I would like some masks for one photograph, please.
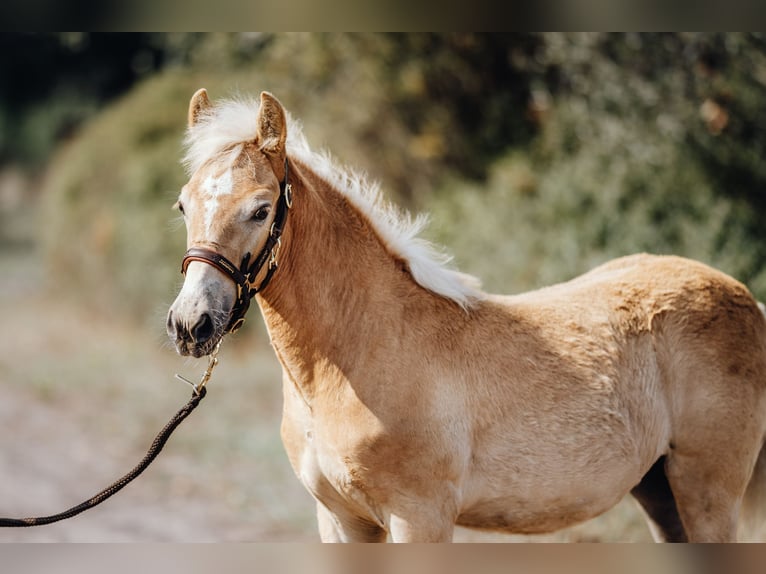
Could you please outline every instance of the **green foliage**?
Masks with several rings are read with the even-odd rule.
[[[697,159],[670,144],[656,144],[656,134],[637,125],[624,127],[619,134],[598,138],[575,154],[553,159],[512,152],[494,163],[487,183],[479,185],[456,179],[445,186],[445,193],[434,202],[434,238],[451,246],[461,268],[482,278],[487,288],[499,292],[518,292],[568,279],[612,258],[641,251],[681,254],[704,261],[745,280],[762,298],[766,292],[766,273],[758,264],[747,229],[757,218],[742,200],[717,195]]]
[[[763,39],[753,36],[665,35],[547,35],[534,63],[542,70],[533,90],[544,104],[539,111],[540,131],[530,147],[511,149],[493,164],[486,186],[453,179],[443,197],[436,200],[439,227],[434,236],[454,247],[460,265],[484,278],[490,290],[519,291],[567,279],[611,258],[639,251],[680,254],[710,263],[747,283],[760,299],[766,297],[766,230],[759,222],[764,204],[764,130],[757,129],[766,119],[760,110],[766,97]],[[720,101],[723,93],[729,99],[711,108],[709,102]]]

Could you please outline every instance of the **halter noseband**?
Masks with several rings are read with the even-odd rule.
[[[237,299],[232,309],[230,320],[224,332],[232,333],[238,330],[245,321],[245,315],[249,307],[251,298],[269,283],[278,266],[278,257],[281,244],[281,238],[289,210],[292,206],[292,189],[288,181],[288,161],[285,157],[285,177],[280,183],[280,193],[276,203],[276,211],[267,240],[257,257],[250,263],[251,252],[245,254],[239,267],[223,256],[212,250],[193,247],[187,250],[182,261],[181,271],[184,276],[191,261],[199,261],[213,266],[233,281],[237,287]],[[254,285],[256,277],[268,262],[268,267],[265,277],[258,286]]]

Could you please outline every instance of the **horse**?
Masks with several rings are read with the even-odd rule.
[[[204,88],[190,98],[184,162],[190,177],[176,202],[185,220],[188,250],[183,261],[184,282],[167,315],[167,331],[179,354],[200,357],[212,353],[224,335],[240,327],[251,300],[256,301],[283,372],[282,441],[295,474],[315,500],[321,541],[451,541],[455,526],[523,534],[547,533],[599,516],[629,493],[638,501],[656,541],[735,541],[741,515],[756,516],[758,498],[766,495],[766,312],[742,283],[704,264],[679,257],[639,254],[612,260],[568,282],[517,295],[484,293],[475,279],[454,269],[443,251],[418,236],[426,221],[393,206],[365,176],[310,148],[298,124],[273,95],[211,102]]]

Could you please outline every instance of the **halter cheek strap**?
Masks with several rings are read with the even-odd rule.
[[[249,307],[251,298],[267,286],[277,268],[282,235],[289,210],[292,206],[292,189],[288,181],[288,161],[285,157],[285,177],[280,183],[280,193],[276,203],[276,212],[266,242],[256,258],[251,263],[251,253],[246,253],[238,267],[224,256],[212,250],[192,247],[186,253],[182,261],[181,272],[185,275],[189,264],[195,260],[213,266],[233,281],[237,287],[237,299],[232,309],[229,322],[224,332],[232,333],[239,329],[245,321],[245,315]],[[268,263],[267,273],[259,285],[255,285],[256,277]]]

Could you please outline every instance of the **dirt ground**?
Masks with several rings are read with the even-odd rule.
[[[19,517],[54,514],[81,502],[129,471],[140,459],[158,431],[189,398],[191,390],[172,376],[176,371],[198,379],[206,363],[179,358],[163,341],[162,325],[138,326],[93,313],[83,303],[55,297],[46,287],[32,252],[0,251],[0,257],[0,516]],[[104,542],[301,541],[316,540],[312,501],[296,480],[281,449],[278,433],[281,404],[280,374],[275,360],[263,352],[247,352],[245,340],[224,349],[206,400],[178,429],[154,464],[139,478],[101,506],[68,521],[49,526],[20,529],[0,529],[0,541]]]
[[[191,391],[172,377],[176,371],[197,379],[205,362],[179,358],[165,342],[162,308],[158,308],[156,320],[148,325],[131,324],[122,317],[109,317],[89,310],[86,296],[76,301],[52,292],[35,255],[34,245],[0,251],[0,516],[13,517],[54,514],[82,502],[128,471],[143,455],[156,433],[188,398]],[[281,383],[279,367],[262,335],[246,334],[225,344],[205,402],[179,428],[155,463],[138,479],[100,507],[56,525],[21,529],[0,529],[0,542],[296,542],[317,541],[313,502],[291,471],[279,438]],[[458,529],[456,541],[552,540],[557,541],[647,541],[650,535],[632,502],[627,500],[602,517],[572,529],[544,537],[514,537],[480,534]]]

